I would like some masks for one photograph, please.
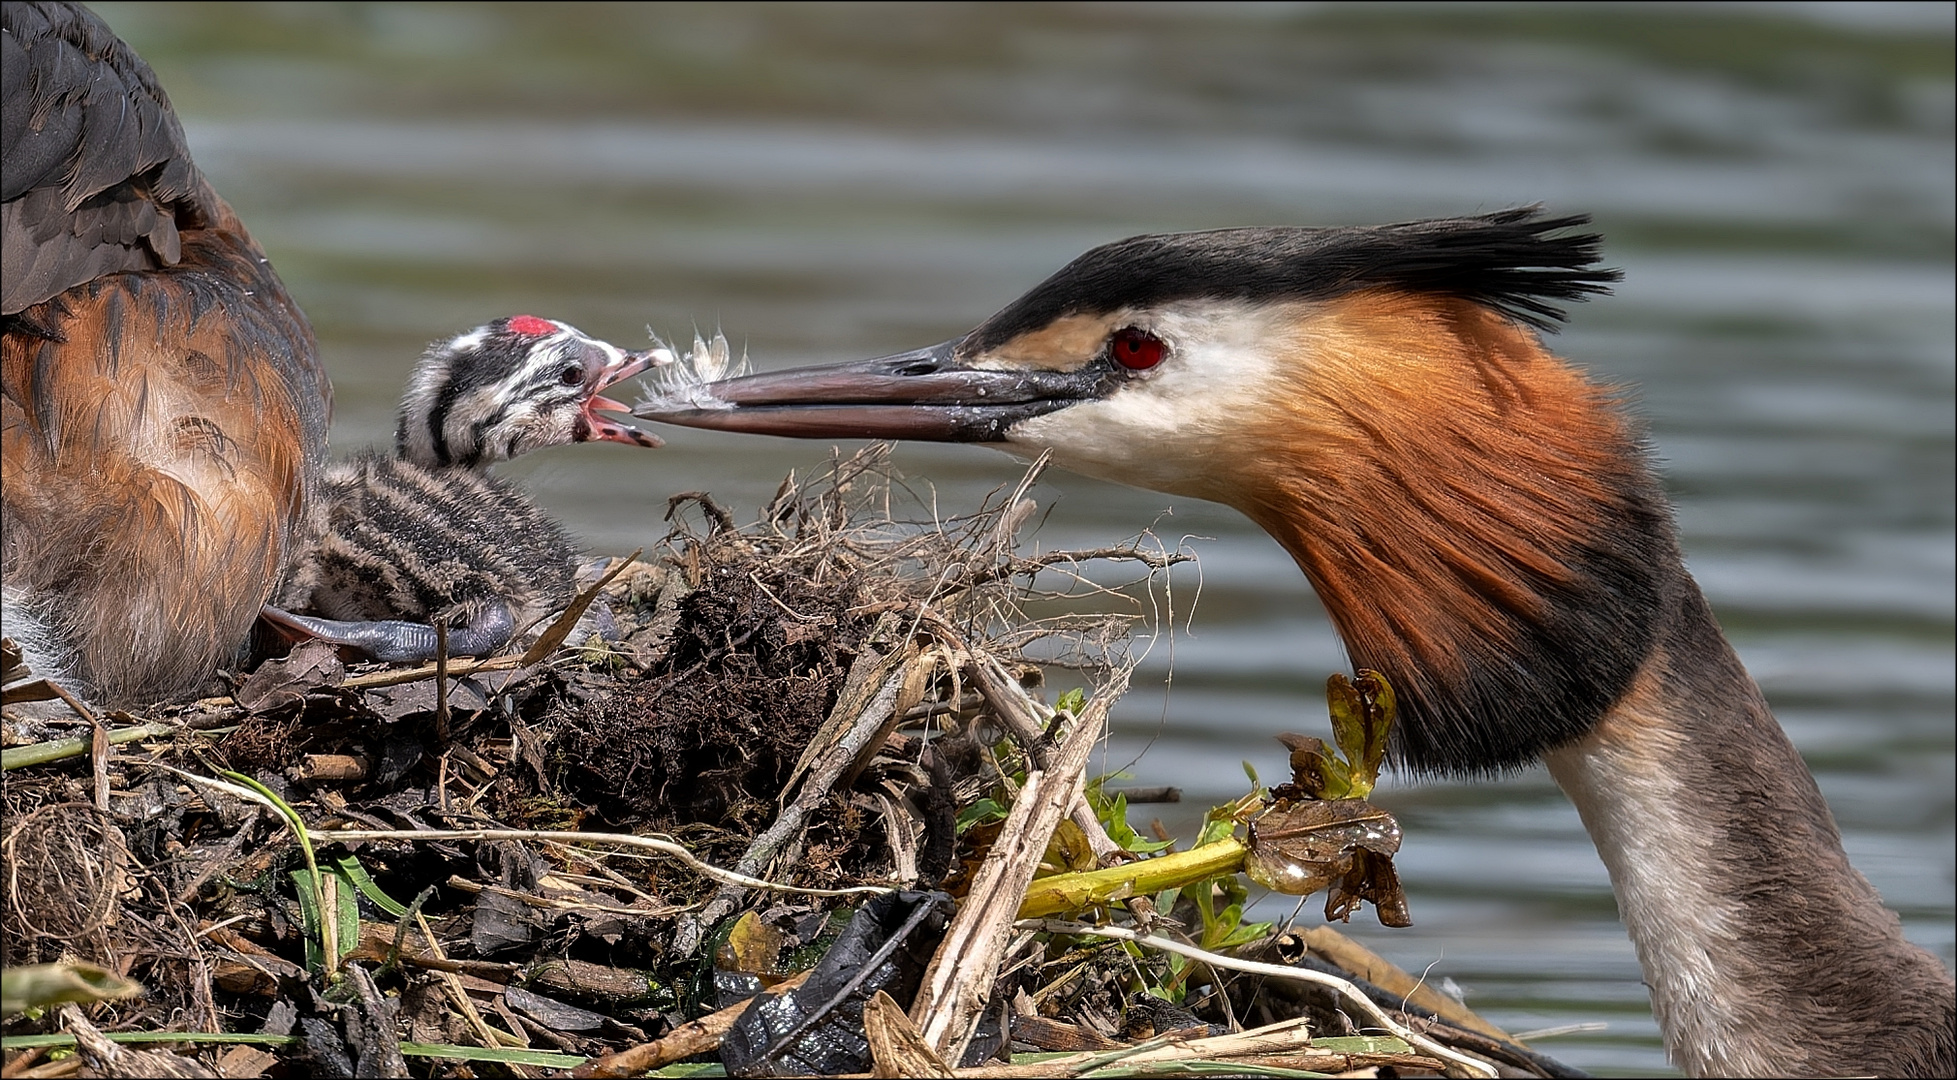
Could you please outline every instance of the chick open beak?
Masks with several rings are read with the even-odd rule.
[[[1000,442],[1013,424],[1096,397],[1101,378],[1088,372],[986,370],[966,366],[955,355],[956,340],[930,347],[870,360],[741,377],[706,384],[644,403],[632,411],[636,417],[690,427],[801,438],[903,439],[952,442]]]
[[[584,431],[581,441],[610,441],[653,449],[664,444],[658,437],[601,415],[605,413],[632,414],[632,407],[603,395],[602,391],[625,380],[641,374],[659,364],[670,363],[670,355],[659,349],[640,352],[626,352],[617,360],[600,369],[581,408]]]

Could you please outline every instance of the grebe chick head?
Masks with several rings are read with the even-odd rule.
[[[395,447],[400,458],[427,467],[459,466],[474,469],[548,446],[590,441],[612,441],[646,448],[662,445],[656,437],[600,414],[629,412],[628,407],[602,395],[602,391],[663,361],[656,352],[632,352],[593,338],[561,321],[520,314],[498,320],[430,346],[418,362],[403,400]]]

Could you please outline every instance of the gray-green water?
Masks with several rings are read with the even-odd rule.
[[[1558,350],[1603,377],[1634,387],[1678,504],[1690,563],[1836,808],[1851,854],[1923,944],[1953,956],[1953,40],[1950,5],[1346,6],[1342,5],[560,5],[100,5],[166,81],[204,168],[260,238],[317,327],[339,395],[333,439],[343,448],[386,439],[406,365],[425,342],[514,311],[556,316],[623,343],[722,327],[763,369],[877,354],[952,337],[1088,246],[1132,233],[1245,224],[1376,222],[1540,202],[1595,214],[1627,279],[1615,296],[1577,308]],[[1595,1071],[1648,1076],[1664,1061],[1603,871],[1571,809],[1541,771],[1497,783],[1392,785],[1380,799],[1402,816],[1415,929],[1384,932],[1363,915],[1352,931],[1408,968],[1455,982],[1474,1006],[1513,1031],[1601,1021],[1609,1028],[1542,1041],[1543,1050]],[[1123,705],[1109,760],[1149,783],[1178,783],[1196,808],[1242,792],[1241,760],[1280,770],[1273,732],[1321,727],[1323,676],[1346,665],[1303,580],[1261,532],[1216,507],[1052,474],[1042,546],[1100,545],[1146,528],[1201,555],[1177,595],[1201,598]],[[667,495],[697,489],[751,512],[788,470],[816,467],[825,446],[678,431],[654,454],[604,445],[542,455],[513,469],[599,551],[622,552],[657,538]],[[1010,459],[973,448],[904,447],[897,461],[956,509],[1019,473]]]

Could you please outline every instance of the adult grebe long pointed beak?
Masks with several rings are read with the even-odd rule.
[[[876,359],[740,377],[702,386],[684,399],[657,399],[631,410],[636,417],[691,427],[805,438],[866,438],[964,442],[1000,442],[1011,425],[1097,397],[1101,381],[1094,373],[1035,370],[997,370],[972,367],[959,360],[956,340]]]

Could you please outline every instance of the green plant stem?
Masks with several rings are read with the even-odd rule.
[[[90,736],[37,743],[0,750],[0,772],[81,755],[88,752],[92,744]],[[176,729],[174,725],[161,723],[148,723],[111,731],[107,739],[112,746],[170,733]]]
[[[1248,849],[1236,838],[1227,838],[1192,850],[1093,871],[1056,875],[1033,880],[1018,911],[1018,919],[1038,918],[1100,906],[1138,895],[1147,896],[1171,888],[1240,872]]]

